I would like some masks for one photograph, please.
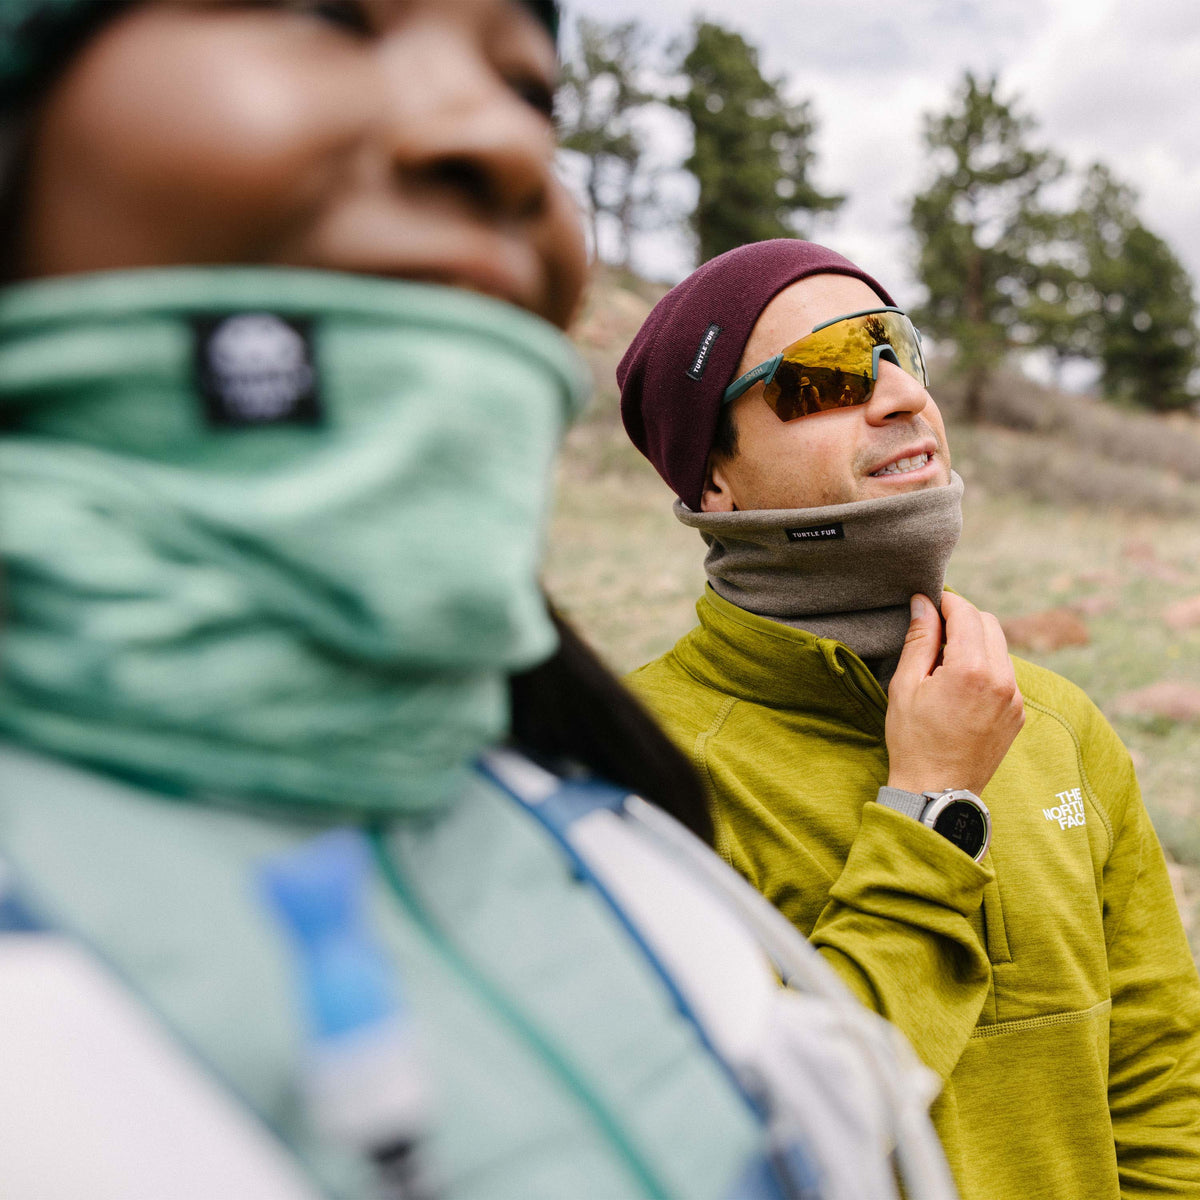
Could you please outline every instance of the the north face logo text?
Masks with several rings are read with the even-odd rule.
[[[1081,789],[1077,788],[1055,794],[1055,799],[1060,802],[1055,807],[1042,809],[1047,821],[1057,821],[1062,829],[1085,825],[1085,812]]]
[[[710,324],[702,338],[692,362],[691,366],[686,373],[691,378],[698,381],[702,378],[713,346],[722,329],[718,324]]]

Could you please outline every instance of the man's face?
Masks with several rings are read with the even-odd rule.
[[[867,404],[781,422],[764,400],[761,381],[731,404],[738,437],[736,453],[729,458],[714,452],[702,504],[703,511],[723,511],[814,507],[876,498],[950,483],[950,459],[942,417],[927,390],[893,363],[880,361],[878,377]],[[823,274],[806,278],[781,291],[764,309],[750,335],[737,374],[748,371],[830,319],[883,305],[869,285],[845,275]],[[911,464],[899,471],[885,469],[907,458]]]
[[[554,48],[544,29],[517,0],[176,0],[138,5],[111,20],[84,48],[52,90],[38,117],[22,216],[17,274],[32,277],[126,267],[215,263],[275,264],[344,270],[466,287],[500,297],[564,326],[576,305],[586,269],[582,235],[573,204],[553,174],[554,139],[548,110],[556,71]]]

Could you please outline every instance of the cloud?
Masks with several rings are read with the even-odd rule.
[[[1010,78],[1026,95],[1030,107],[1041,116],[1044,136],[1080,166],[1095,159],[1106,162],[1118,177],[1132,185],[1140,194],[1143,220],[1171,243],[1195,277],[1200,278],[1200,88],[1200,10],[1156,0],[1135,8],[1118,4],[1066,6],[1049,34],[1013,65]]]

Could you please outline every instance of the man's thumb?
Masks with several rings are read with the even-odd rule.
[[[941,620],[936,608],[928,597],[918,594],[911,598],[911,619],[893,681],[899,676],[914,683],[927,676],[934,668],[941,650]]]

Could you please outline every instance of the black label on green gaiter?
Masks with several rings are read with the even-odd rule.
[[[217,427],[238,428],[291,424],[314,425],[321,422],[311,320],[257,311],[195,319],[197,380],[210,424]]]

